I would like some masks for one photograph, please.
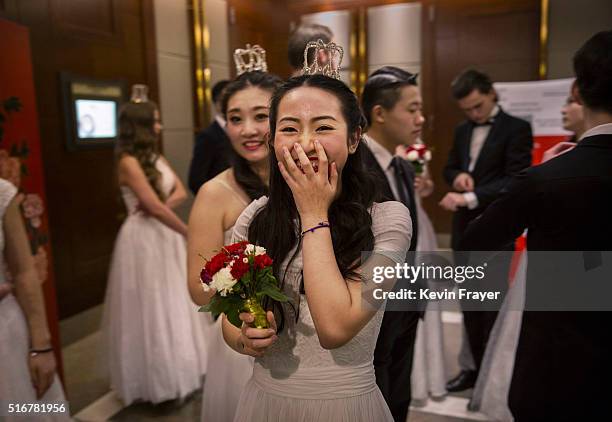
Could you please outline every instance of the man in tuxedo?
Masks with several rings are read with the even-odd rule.
[[[221,101],[223,90],[229,81],[223,80],[216,83],[212,89],[212,98],[214,106],[214,118],[213,122],[196,136],[192,159],[189,170],[188,183],[191,191],[195,195],[203,184],[217,175],[226,169],[230,167],[232,150],[231,143],[224,129],[226,124],[224,117],[221,114]]]
[[[453,82],[451,86],[453,96],[468,119],[455,128],[453,145],[444,170],[444,178],[453,190],[445,195],[440,203],[443,208],[453,212],[452,236],[451,240],[452,248],[456,251],[468,224],[481,213],[497,198],[512,176],[531,165],[532,135],[531,128],[528,122],[505,113],[497,103],[497,96],[490,78],[485,74],[476,70],[469,69],[460,74]],[[462,369],[458,375],[447,383],[447,390],[451,392],[464,390],[474,386],[493,324],[497,315],[496,311],[488,310],[464,311],[464,324],[469,346],[475,366],[474,370]],[[502,273],[508,270],[510,262],[507,255],[495,261],[496,271]],[[497,290],[503,292],[507,290],[507,282],[498,277]],[[505,246],[505,250],[513,250],[512,238]],[[460,262],[460,254],[455,254],[456,260]]]
[[[586,132],[574,148],[540,165],[524,171],[510,183],[506,193],[489,207],[480,218],[469,225],[459,246],[469,250],[496,250],[528,229],[527,246],[530,251],[612,251],[612,30],[595,34],[574,55],[573,64],[576,77],[572,94],[583,107]],[[538,259],[528,259],[526,298],[509,397],[510,408],[516,421],[549,421],[605,420],[609,419],[610,381],[612,374],[612,312],[534,311],[538,305],[535,301],[544,284],[553,296],[558,298],[562,288],[568,288],[573,303],[593,287],[586,279],[589,258],[598,252],[582,252],[584,261],[576,264],[579,276],[567,281],[566,265],[562,262],[551,264]],[[609,274],[605,274],[605,285],[610,281]]]
[[[425,119],[422,114],[422,101],[415,75],[392,66],[385,66],[372,74],[367,80],[362,97],[362,107],[369,126],[365,139],[365,164],[377,177],[384,200],[398,200],[410,209],[413,233],[410,248],[411,252],[416,249],[418,230],[414,184],[414,171],[410,163],[398,156],[394,156],[396,147],[408,143],[414,143],[420,136]],[[396,422],[406,422],[411,397],[411,386],[410,379],[417,325],[420,313],[416,310],[412,311],[397,311],[385,311],[374,355],[374,363],[377,383],[390,408]]]

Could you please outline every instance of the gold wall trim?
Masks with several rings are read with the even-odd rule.
[[[358,28],[359,33],[358,50],[359,61],[358,64],[358,81],[356,93],[360,97],[362,93],[368,76],[367,43],[367,7],[359,7],[358,16],[359,23]]]
[[[357,88],[359,76],[359,59],[358,54],[359,32],[359,20],[358,13],[354,10],[352,10],[350,15],[351,19],[350,30],[350,44],[349,48],[350,56],[350,61],[351,65],[350,70],[350,87],[353,92],[357,92]]]
[[[207,59],[210,42],[210,36],[209,29],[204,18],[204,4],[205,0],[192,0],[193,26],[194,63],[195,101],[195,123],[196,129],[200,129],[206,126],[210,122],[211,116],[211,90],[210,88],[211,74]]]
[[[539,77],[541,80],[547,78],[547,74],[548,46],[548,35],[549,37],[548,29],[549,7],[549,0],[541,0],[541,7],[540,28],[539,39],[540,37],[539,72]]]

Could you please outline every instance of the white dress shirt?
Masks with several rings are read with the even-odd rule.
[[[384,172],[393,194],[394,198],[399,201],[400,196],[399,193],[394,169],[391,165],[393,155],[369,135],[365,134],[363,137],[367,145]]]
[[[612,122],[596,126],[588,130],[584,133],[580,139],[581,140],[587,137],[606,134],[607,135],[612,134]]]
[[[481,126],[477,126],[473,128],[470,143],[470,155],[469,153],[470,160],[468,170],[471,173],[474,169],[483,146],[486,139],[491,129],[492,125],[485,125]],[[474,192],[465,192],[463,196],[467,204],[468,209],[474,209],[478,207],[478,198]],[[490,114],[488,119],[492,119],[499,113],[500,109],[498,105],[495,105]]]
[[[215,120],[224,131],[226,130],[226,120],[219,114],[215,114],[214,118]]]

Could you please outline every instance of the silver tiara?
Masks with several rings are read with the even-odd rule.
[[[343,48],[333,42],[325,43],[320,39],[316,41],[312,41],[307,44],[304,53],[304,59],[303,74],[310,75],[320,74],[337,79],[340,79],[340,68],[343,57]],[[311,50],[315,50],[313,56],[312,63],[308,63],[308,55]],[[321,56],[326,57],[326,63],[322,64],[319,61]]]
[[[266,51],[260,46],[247,44],[245,49],[236,49],[234,53],[234,59],[236,67],[237,76],[238,76],[246,72],[259,71],[267,72]]]

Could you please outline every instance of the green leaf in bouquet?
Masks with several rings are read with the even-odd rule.
[[[275,287],[275,288],[280,289],[280,287],[277,279],[271,274],[270,274],[262,281],[266,284],[268,284]]]
[[[213,314],[213,316],[216,316],[223,312],[223,310],[225,305],[216,295],[214,296],[213,296],[209,303],[206,305],[201,306],[199,309],[200,312],[209,312]]]
[[[243,285],[248,287],[251,284],[252,280],[252,273],[251,271],[247,271],[241,278],[240,281],[241,281]]]
[[[275,278],[273,275],[271,268],[267,268],[257,272],[256,279],[257,279],[257,283],[261,283],[265,280],[271,279],[275,280]]]
[[[230,322],[231,323],[238,328],[242,328],[242,322],[239,318],[239,314],[240,312],[239,308],[235,308],[237,309],[233,309],[225,314],[227,318]]]
[[[239,282],[238,281],[232,288],[232,293],[230,294],[239,296],[246,291],[245,290],[243,283]]]
[[[240,328],[242,324],[238,316],[242,307],[243,299],[237,294],[231,294],[224,297],[219,295],[215,295],[208,304],[199,308],[199,312],[210,312],[215,317],[224,314],[232,324]]]
[[[266,283],[262,283],[261,288],[257,294],[258,298],[265,296],[271,297],[270,298],[279,302],[288,302],[288,297],[283,293],[280,290],[277,286]]]

